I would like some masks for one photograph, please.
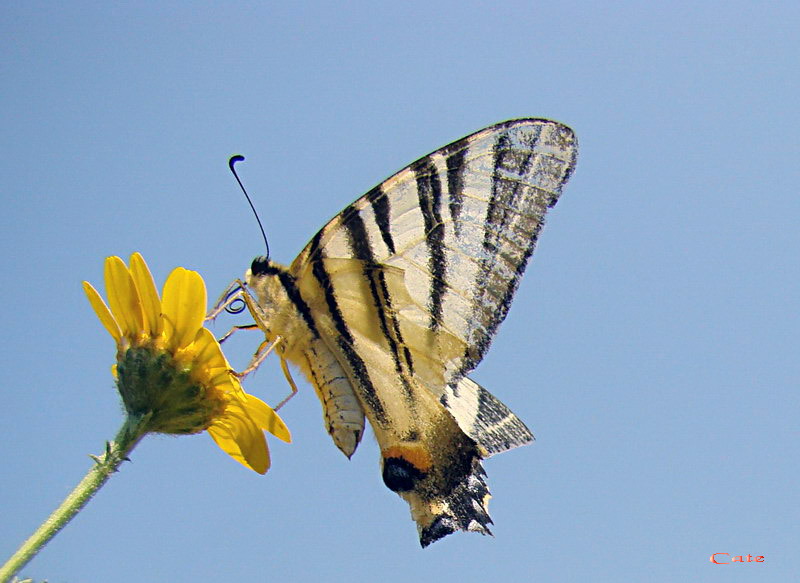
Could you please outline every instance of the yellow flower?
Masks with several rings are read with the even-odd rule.
[[[258,398],[246,394],[213,335],[203,325],[206,306],[206,286],[198,273],[178,267],[168,276],[160,299],[147,264],[139,253],[133,253],[129,269],[119,257],[106,258],[104,274],[109,307],[89,282],[82,282],[88,299],[101,322],[116,341],[117,348],[116,363],[112,368],[127,414],[148,417],[146,431],[173,434],[191,434],[207,431],[222,450],[239,462],[261,474],[268,471],[270,460],[263,429],[288,443],[291,439],[289,431],[275,411]]]

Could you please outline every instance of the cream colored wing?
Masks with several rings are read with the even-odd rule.
[[[474,368],[484,355],[497,328],[504,319],[542,227],[546,211],[556,203],[563,186],[574,170],[578,144],[570,128],[556,122],[538,119],[520,119],[498,124],[466,137],[419,160],[372,189],[329,222],[304,249],[289,269],[296,276],[322,258],[357,258],[369,265],[389,265],[402,271],[406,288],[417,308],[408,317],[436,333],[441,330],[463,342],[463,352],[446,360],[444,374],[448,382],[454,382]],[[396,308],[370,293],[367,300],[383,303],[389,312]]]

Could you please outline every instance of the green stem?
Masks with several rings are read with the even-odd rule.
[[[0,569],[0,583],[6,583],[36,555],[88,502],[118,468],[146,433],[145,428],[150,415],[142,417],[128,416],[113,442],[107,444],[106,452],[102,456],[93,457],[96,463],[76,487],[50,516],[20,547]]]

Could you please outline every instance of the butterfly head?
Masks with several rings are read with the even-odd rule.
[[[277,272],[276,267],[270,260],[268,256],[257,256],[253,261],[249,270],[246,276],[247,280],[251,277],[257,277],[267,275],[273,275]]]
[[[272,261],[266,256],[258,256],[252,262],[250,267],[245,274],[244,280],[248,288],[255,293],[260,308],[265,309],[270,305],[281,303],[286,295],[286,289],[282,282],[289,276],[285,267]]]

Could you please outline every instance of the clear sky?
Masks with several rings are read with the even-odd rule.
[[[187,438],[148,437],[85,510],[21,574],[38,580],[95,582],[292,581],[786,582],[800,574],[798,340],[800,176],[799,9],[796,2],[411,2],[398,3],[328,2],[178,3],[5,2],[0,11],[0,235],[3,297],[0,369],[4,369],[0,555],[8,556],[81,478],[123,419],[109,370],[115,349],[82,295],[81,280],[101,285],[104,257],[142,251],[159,285],[177,264],[201,272],[214,298],[264,250],[256,225],[226,166],[234,152],[248,157],[239,168],[260,211],[275,259],[288,264],[317,229],[349,202],[414,159],[484,126],[518,116],[550,117],[571,125],[582,144],[576,172],[549,220],[506,322],[474,378],[508,404],[535,431],[537,443],[488,460],[495,538],[457,533],[421,551],[407,505],[381,484],[375,440],[369,434],[350,462],[335,448],[323,428],[319,404],[308,384],[281,413],[294,433],[293,445],[270,440],[274,467],[263,477],[245,469],[218,450],[206,434]],[[277,362],[270,359],[245,387],[273,404],[288,392]],[[230,357],[240,368],[261,339],[244,333],[232,343]],[[712,565],[710,554],[765,555],[765,563]],[[221,334],[238,319],[229,316],[214,329]]]

